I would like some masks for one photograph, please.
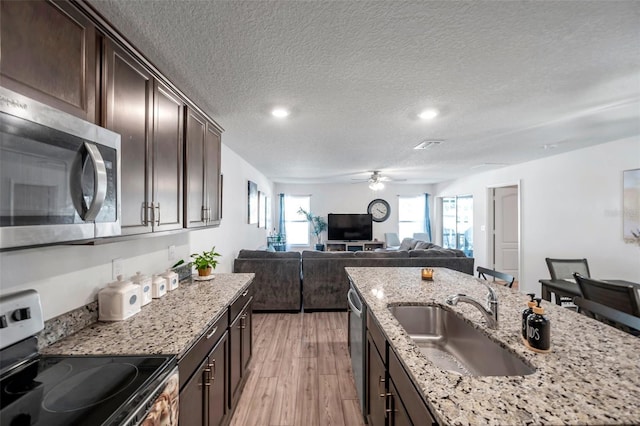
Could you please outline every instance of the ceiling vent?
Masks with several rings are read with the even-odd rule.
[[[439,145],[443,143],[445,141],[441,140],[425,140],[414,147],[414,149],[419,150],[423,150],[430,149]]]
[[[482,163],[470,167],[470,169],[487,168],[493,168],[504,167],[508,165],[509,164],[503,163]]]

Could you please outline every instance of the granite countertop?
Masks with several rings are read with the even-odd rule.
[[[526,306],[527,296],[500,285],[492,285],[499,298],[499,330],[490,330],[478,309],[466,303],[450,306],[443,302],[449,294],[464,293],[481,301],[485,300],[487,289],[475,277],[443,268],[434,268],[434,282],[421,281],[419,268],[362,268],[346,267],[347,272],[372,314],[381,326],[391,346],[396,352],[439,423],[455,425],[480,424],[504,425],[557,424],[640,424],[640,339],[567,309],[542,301],[546,316],[551,320],[551,353],[539,354],[527,349],[521,341],[521,312]],[[462,315],[476,327],[536,368],[536,372],[526,376],[464,376],[437,368],[423,355],[387,308],[388,304],[435,304]]]
[[[41,350],[41,354],[58,355],[100,355],[175,354],[180,358],[194,344],[210,325],[226,313],[226,308],[249,286],[254,276],[251,272],[250,273],[216,274],[213,280],[181,284],[176,290],[169,292],[162,298],[153,300],[150,304],[143,306],[141,312],[126,320],[113,322],[97,322]]]

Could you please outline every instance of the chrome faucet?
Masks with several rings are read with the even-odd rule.
[[[449,305],[455,306],[460,302],[465,302],[474,306],[480,310],[484,317],[489,328],[494,329],[498,329],[498,301],[497,296],[493,288],[486,284],[481,283],[487,287],[489,291],[487,295],[486,307],[476,300],[464,294],[457,294],[447,297],[446,302]]]

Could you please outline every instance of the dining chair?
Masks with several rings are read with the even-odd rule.
[[[546,263],[550,273],[552,280],[568,279],[573,280],[574,278],[573,274],[577,272],[583,276],[590,277],[590,274],[587,259],[563,259],[545,258]]]
[[[488,280],[487,276],[493,277],[495,282],[497,278],[505,282],[504,285],[510,288],[512,287],[515,280],[514,276],[501,272],[486,268],[478,266],[477,269],[478,274],[478,278],[482,278],[483,279]]]
[[[583,276],[590,277],[590,274],[587,259],[567,259],[545,258],[546,263],[552,280],[569,280],[574,281],[574,276],[572,275],[576,272],[579,273]],[[568,304],[572,305],[573,301],[572,297],[560,297],[560,304]]]
[[[631,334],[640,337],[640,318],[599,303],[578,296],[573,299],[575,304],[579,307],[581,313],[587,316]]]
[[[397,233],[384,233],[386,246],[388,248],[395,248],[399,247],[401,243],[400,241]]]
[[[636,289],[632,286],[621,285],[582,276],[578,273],[574,273],[575,279],[580,289],[583,298],[609,307],[633,316],[640,317],[640,297]]]

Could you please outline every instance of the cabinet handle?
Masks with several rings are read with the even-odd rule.
[[[210,339],[216,332],[218,327],[216,326],[211,332],[206,335],[206,339]]]
[[[379,381],[377,387],[378,393],[380,398],[385,398],[391,395],[390,393],[385,393],[383,389],[383,391],[381,391],[380,386],[382,383],[385,383],[385,381],[384,377],[379,376]]]
[[[152,201],[149,205],[150,213],[151,211],[150,215],[151,221],[150,219],[151,225],[152,226],[153,226],[155,222],[155,209],[154,204]]]
[[[241,296],[242,297],[246,297],[249,291],[250,290],[247,290],[243,292]]]
[[[205,376],[204,379],[204,386],[209,387],[211,386],[211,369],[209,368],[205,368],[204,371]]]
[[[160,207],[160,203],[158,202],[154,209],[154,211],[156,207],[158,212],[157,221],[156,219],[157,226],[160,226],[160,220],[161,214]],[[155,213],[154,215],[154,220],[155,218]]]
[[[208,364],[208,365],[212,372],[211,376],[211,381],[215,381],[216,371],[216,363],[214,358],[211,363]]]
[[[154,216],[153,215],[153,207],[144,201],[142,204],[141,213],[141,217],[142,225],[145,226],[149,226],[150,222],[150,217]]]
[[[386,408],[385,411],[385,418],[388,418],[391,413],[395,413],[399,411],[398,410],[393,408]],[[395,398],[393,394],[389,393],[390,394],[386,394],[390,397],[390,401],[388,402],[388,406],[393,407],[395,407]],[[395,425],[395,417],[394,415],[391,419],[393,420],[393,425]]]
[[[248,314],[245,314],[240,317],[240,323],[239,327],[240,329],[244,329],[246,328],[246,324],[245,322],[247,315]]]
[[[207,222],[210,222],[211,220],[211,209],[209,206],[207,209]]]

